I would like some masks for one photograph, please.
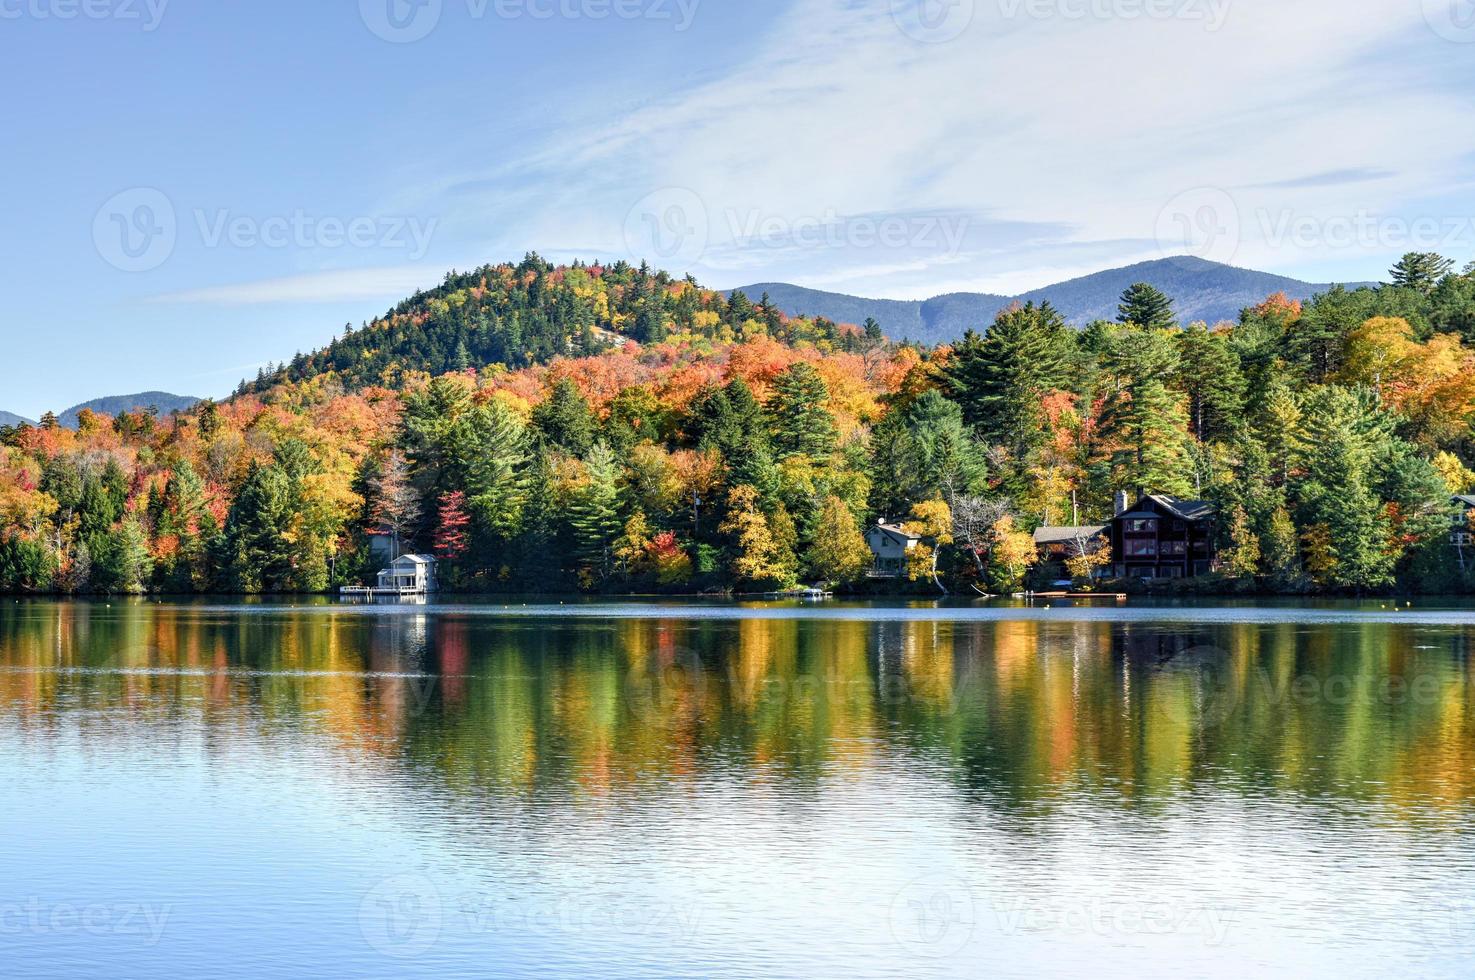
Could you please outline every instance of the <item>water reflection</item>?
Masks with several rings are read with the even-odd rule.
[[[396,765],[436,792],[515,799],[592,798],[703,779],[782,780],[788,793],[893,767],[927,773],[952,785],[960,800],[1036,822],[1067,813],[1073,800],[1137,811],[1171,807],[1183,795],[1207,790],[1288,795],[1375,808],[1389,819],[1459,826],[1475,799],[1475,714],[1471,702],[1471,626],[1408,621],[1307,625],[1294,621],[1171,623],[1130,620],[995,619],[986,621],[690,618],[677,608],[636,618],[495,617],[424,608],[368,616],[334,610],[234,609],[141,603],[109,604],[16,603],[0,609],[0,720],[23,740],[64,729],[96,734],[154,722],[317,738],[354,760]]]

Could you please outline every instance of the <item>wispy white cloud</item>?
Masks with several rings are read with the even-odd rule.
[[[1057,276],[1160,256],[1164,210],[1193,189],[1210,188],[1233,212],[1214,215],[1236,238],[1212,257],[1279,270],[1398,246],[1382,240],[1347,244],[1266,234],[1279,215],[1323,223],[1356,211],[1401,215],[1430,188],[1454,180],[1475,144],[1467,95],[1384,51],[1395,40],[1411,50],[1449,45],[1424,23],[1420,5],[1371,0],[1183,0],[1180,17],[1152,18],[1131,0],[974,0],[968,29],[947,43],[921,43],[897,26],[890,0],[799,0],[751,61],[725,77],[619,115],[605,125],[568,132],[519,163],[489,175],[459,174],[432,194],[454,187],[465,219],[496,223],[487,247],[582,241],[605,255],[648,259],[711,281],[787,278],[890,296],[926,295],[941,286],[1020,291]],[[846,235],[793,248],[741,234],[755,219],[779,229],[921,212],[958,216],[975,223],[957,248],[927,241],[885,246]],[[697,238],[654,256],[630,211],[651,193],[676,188],[705,213],[678,212],[674,234]],[[994,224],[1039,229],[1025,241],[1001,242],[987,231]],[[1117,11],[1120,16],[1065,16],[1080,11]],[[663,205],[655,231],[671,214]]]
[[[153,297],[152,302],[213,304],[234,306],[285,303],[329,303],[381,299],[392,301],[437,282],[442,273],[427,266],[396,266],[319,272],[170,293]]]

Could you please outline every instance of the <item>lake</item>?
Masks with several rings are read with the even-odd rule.
[[[482,603],[355,607],[322,602],[5,601],[0,614],[0,975],[7,977],[892,977],[1473,976],[1475,965],[1475,608],[1389,603],[1130,605]]]

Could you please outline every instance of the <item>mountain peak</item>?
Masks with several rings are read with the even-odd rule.
[[[1121,292],[1136,282],[1148,282],[1172,297],[1178,318],[1185,323],[1201,320],[1210,323],[1237,319],[1241,310],[1279,292],[1302,301],[1331,288],[1331,284],[1311,283],[1186,255],[1150,260],[1090,274],[1013,296],[965,292],[949,293],[918,301],[883,300],[815,290],[784,283],[762,283],[740,288],[752,298],[765,291],[786,314],[820,316],[843,323],[861,323],[869,316],[879,321],[891,336],[929,343],[944,343],[959,338],[966,329],[984,329],[999,311],[1014,302],[1049,301],[1073,324],[1081,327],[1097,319],[1115,320]]]

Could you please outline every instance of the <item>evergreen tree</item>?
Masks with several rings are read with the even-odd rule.
[[[253,463],[231,509],[226,526],[226,534],[232,559],[232,573],[237,589],[246,593],[286,591],[293,573],[293,548],[289,536],[292,515],[290,481],[286,473],[276,465],[264,466]]]
[[[837,433],[834,419],[826,407],[829,397],[828,387],[814,367],[806,362],[798,362],[774,380],[774,394],[768,408],[772,444],[780,460],[801,454],[817,459],[829,456],[836,447]]]
[[[476,530],[483,544],[491,548],[494,556],[519,533],[527,497],[526,470],[531,456],[527,429],[520,416],[499,399],[474,407],[462,415],[451,433],[452,457],[460,491],[465,493],[468,511],[474,518]]]
[[[573,456],[584,457],[594,447],[595,425],[590,407],[575,383],[570,378],[563,378],[556,382],[547,398],[533,410],[533,424],[549,445]]]
[[[982,339],[970,331],[954,350],[945,374],[950,391],[963,408],[964,417],[988,442],[1004,446],[1021,466],[1047,437],[1042,402],[1046,393],[1066,386],[1068,359],[1073,340],[1062,316],[1047,303],[1037,307],[1032,303],[1001,311]]]
[[[1359,591],[1382,588],[1393,583],[1394,556],[1389,547],[1392,531],[1386,511],[1372,489],[1372,457],[1364,410],[1353,395],[1341,389],[1324,388],[1312,405],[1308,424],[1313,436],[1296,493],[1301,502],[1302,524],[1308,529],[1308,547],[1316,558],[1312,568],[1324,585]]]
[[[1223,337],[1210,333],[1202,323],[1196,323],[1178,335],[1180,362],[1177,379],[1179,386],[1188,396],[1188,408],[1191,430],[1200,441],[1220,441],[1229,437],[1243,416],[1245,405],[1245,383],[1237,357]]]
[[[903,412],[893,410],[886,415],[872,432],[869,444],[869,469],[871,480],[869,507],[874,514],[882,518],[894,518],[906,513],[913,500],[922,497],[918,476],[920,469],[920,452]]]
[[[612,562],[612,546],[621,529],[616,461],[610,449],[601,442],[594,447],[585,463],[586,477],[573,491],[568,506],[568,520],[573,536],[576,557],[582,568],[590,570],[601,579],[610,573]]]
[[[1417,253],[1412,252],[1404,255],[1390,271],[1391,285],[1397,288],[1412,289],[1426,296],[1431,295],[1441,280],[1454,268],[1454,262],[1436,253]]]
[[[987,473],[987,465],[981,448],[968,431],[960,407],[945,398],[937,390],[929,390],[900,413],[908,433],[911,450],[903,464],[909,471],[901,484],[908,495],[906,505],[924,499],[976,493],[983,489]]]
[[[1187,421],[1180,398],[1166,384],[1178,369],[1178,352],[1171,335],[1163,331],[1131,329],[1118,336],[1107,356],[1106,370],[1113,376],[1115,387],[1107,399],[1101,419],[1102,439],[1113,447],[1109,459],[1114,486],[1136,491],[1185,495],[1193,491],[1187,479],[1191,467],[1187,451]]]
[[[1172,309],[1172,300],[1159,290],[1147,283],[1137,283],[1128,287],[1122,294],[1118,312],[1118,322],[1153,330],[1171,329],[1176,326],[1177,321]]]

